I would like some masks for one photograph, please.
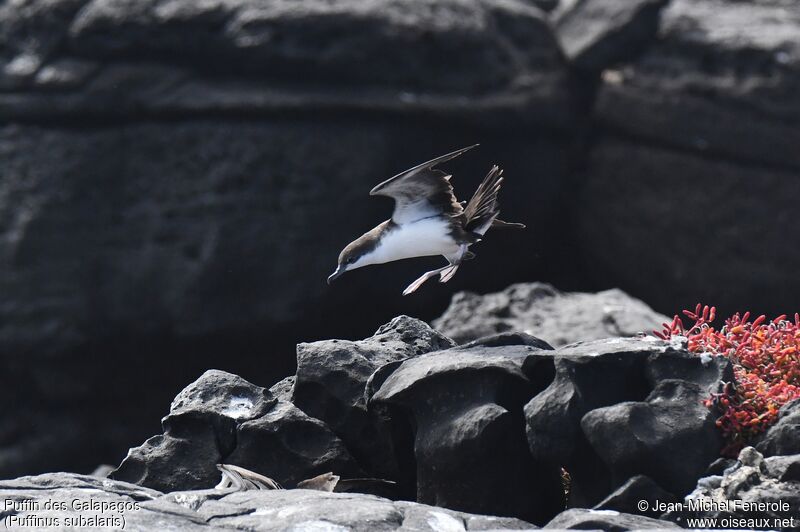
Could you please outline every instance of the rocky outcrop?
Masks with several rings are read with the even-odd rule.
[[[343,441],[371,475],[381,477],[398,477],[401,469],[391,451],[391,439],[384,427],[368,414],[365,399],[365,391],[368,380],[382,366],[430,352],[453,347],[454,342],[421,321],[401,315],[382,327],[370,338],[360,341],[326,340],[308,344],[299,344],[297,348],[297,368],[292,397],[292,402],[307,414],[326,423]]]
[[[565,69],[558,47],[542,13],[525,2],[488,0],[468,5],[456,0],[412,2],[406,0],[329,2],[309,0],[291,4],[237,0],[218,5],[148,0],[135,4],[61,0],[54,3],[35,2],[19,10],[7,6],[0,17],[8,47],[4,52],[0,114],[16,120],[32,121],[92,115],[144,118],[164,114],[196,114],[300,110],[379,111],[483,116],[492,111],[496,117],[519,109],[540,110],[549,115],[566,114],[564,87]],[[449,61],[446,69],[440,68],[443,55]],[[558,100],[561,108],[548,108]]]
[[[452,341],[423,322],[401,315],[382,327],[371,337],[357,342],[330,340],[297,345],[297,375],[282,380],[267,390],[226,372],[210,370],[180,393],[173,402],[169,414],[162,422],[164,432],[147,440],[142,446],[130,450],[112,477],[163,491],[209,488],[219,476],[216,464],[226,463],[263,473],[285,487],[294,487],[299,481],[330,471],[346,478],[369,476],[402,480],[405,470],[398,462],[393,440],[387,427],[367,412],[365,394],[370,377],[383,366],[428,352],[454,347]]]
[[[524,435],[523,407],[527,399],[542,389],[552,375],[552,351],[544,351],[542,357],[536,356],[541,350],[527,345],[492,347],[478,346],[449,350],[420,356],[403,362],[377,378],[372,384],[375,389],[369,400],[369,407],[382,411],[398,442],[397,449],[405,442],[413,442],[412,466],[416,467],[416,501],[462,510],[514,516],[541,523],[562,505],[559,469],[555,463],[538,463],[531,458]]]
[[[696,480],[719,454],[723,442],[715,423],[717,414],[702,404],[710,391],[692,382],[674,379],[659,381],[644,401],[628,402],[593,410],[582,418],[581,427],[591,446],[610,470],[612,479],[617,481],[629,477],[634,473],[647,474],[668,492],[680,494],[691,489]]]
[[[610,339],[568,346],[556,351],[554,361],[555,376],[550,385],[526,404],[527,434],[531,453],[539,462],[560,464],[571,474],[570,502],[576,506],[593,506],[634,475],[647,475],[664,489],[679,496],[688,492],[710,463],[718,457],[723,442],[714,425],[715,416],[700,404],[701,400],[719,387],[719,381],[733,379],[730,363],[721,357],[704,360],[688,353],[678,345],[635,339]]]
[[[685,496],[718,457],[722,444],[712,413],[701,402],[733,377],[728,359],[721,357],[699,357],[688,353],[680,341],[665,342],[651,338],[615,338],[578,343],[554,349],[544,341],[524,333],[501,333],[456,347],[450,339],[420,321],[402,315],[383,326],[371,337],[357,342],[332,340],[298,345],[298,373],[266,390],[225,372],[210,371],[179,394],[163,422],[164,432],[131,451],[111,477],[162,491],[209,489],[219,478],[217,464],[242,467],[291,489],[307,478],[331,472],[349,492],[366,491],[465,512],[513,517],[544,526],[566,506],[595,507],[599,510],[648,514],[632,505],[634,497],[658,497],[662,502]]]
[[[643,298],[656,308],[673,309],[707,300],[732,312],[747,307],[780,313],[797,305],[790,295],[800,286],[794,273],[800,265],[796,247],[787,250],[785,229],[795,210],[790,199],[800,193],[796,175],[800,162],[797,146],[800,141],[800,100],[796,96],[800,82],[800,17],[795,2],[783,0],[674,0],[661,12],[658,36],[631,61],[604,70],[594,106],[597,132],[585,165],[585,180],[577,209],[580,240],[595,277]],[[699,272],[713,272],[713,279]],[[637,257],[632,262],[619,257]]]
[[[690,518],[717,518],[723,527],[724,519],[738,527],[795,530],[800,526],[800,454],[765,458],[752,447],[746,447],[740,453],[737,462],[719,475],[702,478],[693,492],[687,496],[681,508],[672,509],[665,514],[666,518],[685,525]]]
[[[166,494],[123,482],[64,473],[55,473],[0,482],[0,498],[11,503],[6,510],[0,511],[0,525],[29,530],[50,530],[54,528],[90,528],[98,526],[137,531],[164,530],[262,530],[266,531],[307,530],[349,531],[358,532],[409,530],[429,531],[454,530],[529,530],[536,527],[516,519],[468,514],[410,502],[397,502],[369,495],[334,493],[305,490],[267,490],[238,492],[230,489],[181,491]],[[47,501],[65,504],[64,509],[45,509]]]
[[[461,343],[497,333],[509,331],[524,331],[546,341],[556,347],[579,341],[595,340],[615,336],[632,336],[643,332],[648,333],[669,319],[655,312],[644,303],[618,290],[608,290],[594,294],[574,292],[562,293],[552,286],[544,283],[526,283],[513,285],[500,292],[481,295],[469,292],[462,292],[455,295],[445,313],[433,322],[434,326],[448,336]]]
[[[653,143],[732,161],[745,160],[758,166],[800,168],[800,155],[792,148],[800,138],[795,125],[800,115],[800,105],[793,90],[800,80],[800,15],[792,2],[784,0],[763,0],[742,2],[727,0],[672,0],[661,15],[658,40],[645,50],[636,61],[606,76],[598,97],[596,112],[599,120],[638,138],[651,139]]]
[[[119,467],[111,473],[111,477],[162,491],[172,491],[213,487],[220,480],[216,464],[227,463],[266,473],[285,487],[293,487],[300,481],[331,470],[349,477],[361,476],[362,472],[341,441],[323,422],[308,416],[288,401],[277,399],[268,391],[229,373],[211,370],[190,385],[177,396],[163,422],[164,433],[150,438],[139,447],[131,449]]]

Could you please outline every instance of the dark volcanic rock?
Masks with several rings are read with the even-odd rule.
[[[562,505],[559,473],[556,462],[538,463],[531,459],[525,440],[522,407],[529,398],[545,387],[552,374],[552,362],[548,353],[526,345],[519,346],[458,348],[419,356],[402,362],[387,376],[382,376],[382,382],[369,401],[370,407],[387,409],[390,425],[407,428],[407,438],[413,438],[413,458],[416,464],[416,495],[418,501],[466,511],[483,511],[500,515],[510,515],[541,523],[550,518]]]
[[[665,485],[661,478],[670,479],[672,465],[685,475],[680,479],[690,484],[681,494],[685,493],[718,453],[721,443],[716,429],[709,433],[706,422],[714,416],[699,402],[718,387],[719,380],[732,380],[732,371],[727,359],[698,357],[688,353],[677,344],[645,339],[609,339],[567,346],[554,352],[555,380],[525,406],[528,442],[533,457],[540,462],[561,464],[572,475],[570,500],[575,506],[595,505],[617,486],[636,474],[647,474],[666,489],[673,490],[673,484]],[[646,415],[633,419],[651,424],[644,429],[656,431],[643,438],[625,426],[613,435],[612,446],[586,421],[602,418],[605,407],[627,419],[628,408]],[[697,439],[698,449],[691,451],[693,458],[689,465],[679,464],[684,452],[663,456],[651,451],[674,444],[672,438]],[[680,427],[687,423],[686,431],[673,434],[668,427]],[[700,422],[691,417],[683,422],[684,411],[700,416]],[[656,477],[648,470],[653,466],[661,475]],[[610,459],[609,454],[618,451],[616,458]],[[692,469],[705,460],[698,470]]]
[[[103,480],[66,473],[55,473],[0,482],[0,500],[37,505],[37,509],[0,511],[0,526],[30,530],[49,530],[55,528],[42,521],[23,521],[32,518],[60,520],[60,527],[82,529],[87,527],[65,525],[65,520],[99,516],[108,519],[111,527],[119,529],[123,528],[134,531],[171,530],[262,530],[266,531],[313,530],[364,532],[406,530],[411,529],[426,532],[449,530],[532,530],[534,525],[516,519],[469,514],[408,502],[395,502],[370,495],[333,493],[305,490],[250,491],[212,490],[184,491],[165,494],[123,482]],[[110,507],[121,507],[123,511],[81,511],[73,508],[73,500],[80,506],[105,504]],[[46,501],[64,502],[67,509],[56,511],[44,509]]]
[[[117,470],[112,473],[113,478],[164,491],[212,487],[219,481],[219,473],[216,467],[235,448],[237,424],[260,416],[274,407],[276,401],[267,391],[248,382],[240,377],[216,370],[210,370],[178,394],[170,408],[170,414],[161,421],[165,433],[151,437],[139,447],[131,449]]]
[[[221,478],[215,465],[224,463],[242,466],[275,479],[281,484],[291,487],[299,481],[329,471],[357,477],[360,471],[340,440],[320,421],[309,417],[290,403],[274,398],[269,391],[251,384],[240,377],[212,369],[181,392],[171,406],[170,413],[163,421],[164,433],[148,439],[142,446],[132,449],[111,477],[164,491],[210,488]]]
[[[557,17],[557,34],[567,57],[576,68],[598,72],[621,61],[635,57],[657,34],[660,11],[670,0],[577,0],[566,8],[560,11]]]
[[[800,454],[765,458],[751,446],[740,451],[737,464],[726,470],[722,476],[713,476],[700,479],[695,490],[687,496],[683,511],[669,511],[664,517],[683,525],[690,517],[728,517],[742,519],[743,526],[748,526],[746,520],[768,519],[773,521],[766,523],[762,521],[748,527],[796,530],[800,519]],[[693,511],[689,503],[693,503],[697,508]]]
[[[664,512],[654,509],[656,502],[669,503],[679,502],[677,498],[672,494],[666,491],[648,477],[643,475],[637,475],[631,478],[602,501],[594,506],[594,510],[612,510],[624,513],[644,515],[648,517],[658,518]],[[643,511],[639,503],[643,500],[648,502],[648,507]]]
[[[592,447],[609,469],[613,480],[629,478],[632,474],[646,474],[669,492],[682,495],[690,491],[711,462],[718,457],[723,444],[721,435],[715,424],[718,414],[705,406],[702,401],[708,397],[708,391],[697,384],[685,381],[669,379],[660,381],[644,402],[628,402],[593,410],[582,417],[581,426]]]
[[[800,286],[796,272],[800,266],[800,248],[785,245],[790,235],[786,228],[796,212],[792,198],[800,194],[800,185],[795,172],[741,164],[694,154],[610,139],[599,141],[593,149],[589,164],[591,170],[582,192],[580,219],[583,246],[594,265],[596,274],[644,298],[656,308],[676,308],[675,302],[711,301],[727,308],[794,308],[797,303],[793,295]],[[686,192],[709,183],[708,176],[715,176],[712,186],[703,186],[703,193]],[[710,237],[700,228],[725,227]],[[673,207],[679,203],[685,215],[676,215]],[[637,261],[619,261],[623,256],[637,256]],[[778,253],[782,260],[762,260]],[[711,277],[699,275],[702,271],[715,272]]]
[[[6,7],[0,18],[7,47],[2,57],[6,94],[0,94],[0,114],[24,120],[91,114],[147,116],[162,113],[345,109],[483,115],[488,111],[503,114],[521,108],[536,109],[557,121],[566,117],[568,96],[564,91],[565,72],[559,47],[542,12],[523,1],[487,0],[473,4],[455,0],[349,0],[332,4],[323,0],[293,2],[241,0],[212,4],[147,0],[135,3],[59,0],[52,2],[35,2],[25,10]],[[446,57],[447,68],[440,67]]]
[[[390,438],[368,414],[364,398],[367,381],[376,370],[389,363],[454,346],[454,342],[431,328],[422,321],[401,315],[383,326],[371,337],[361,341],[327,340],[297,346],[297,370],[292,399],[295,405],[309,415],[326,423],[344,442],[359,461],[375,476],[396,478],[399,473],[397,464],[392,461]]]
[[[755,448],[765,456],[800,454],[800,400],[795,400],[783,406],[780,411],[778,421],[772,426],[768,430],[759,441]]]
[[[725,0],[673,0],[662,13],[658,40],[636,62],[606,77],[600,92],[596,111],[601,120],[631,135],[680,148],[776,166],[800,168],[800,155],[794,147],[800,142],[800,100],[797,95],[800,84],[800,13],[795,2],[783,0],[744,2]]]
[[[642,302],[617,290],[607,290],[596,294],[580,293],[563,293],[544,283],[514,284],[501,292],[479,295],[469,292],[462,292],[453,296],[450,306],[443,315],[433,322],[434,327],[460,343],[502,332],[523,331],[542,339],[556,347],[578,341],[593,340],[615,336],[630,336],[659,327],[668,318],[655,312]]]
[[[637,341],[605,340],[566,348],[566,356],[559,350],[554,358],[555,378],[549,386],[525,405],[527,438],[532,456],[541,463],[557,463],[569,471],[571,478],[570,500],[572,504],[581,506],[594,504],[606,495],[614,485],[601,461],[589,445],[581,429],[580,421],[587,412],[599,407],[642,398],[649,392],[649,385],[643,378],[642,366],[653,346]]]
[[[363,472],[353,459],[342,441],[322,422],[307,415],[290,403],[280,402],[270,411],[261,417],[243,422],[238,426],[236,446],[226,458],[224,462],[242,466],[277,480],[283,487],[294,487],[298,482],[326,472],[332,472],[345,478],[364,477]]]
[[[701,402],[733,376],[728,358],[690,355],[679,338],[669,342],[646,338],[615,338],[575,344],[555,350],[539,339],[522,333],[505,333],[459,346],[420,321],[401,315],[364,341],[328,341],[298,346],[298,375],[280,381],[268,391],[226,372],[210,371],[179,394],[163,424],[165,431],[131,452],[112,477],[167,491],[217,485],[219,463],[237,465],[267,476],[290,488],[307,478],[330,472],[341,477],[345,491],[359,491],[371,483],[393,496],[457,510],[518,517],[543,525],[563,508],[562,466],[570,474],[570,504],[588,504],[628,511],[637,497],[668,501],[689,491],[717,455],[722,441],[714,423],[714,414]],[[794,464],[774,463],[777,477],[785,480],[797,474]],[[378,474],[393,482],[363,479]],[[350,448],[360,453],[354,460]]]
[[[655,529],[671,529],[680,527],[670,522],[637,515],[626,514],[611,510],[570,509],[563,512],[550,521],[544,528],[553,529],[602,530],[606,532],[622,532],[630,530]]]
[[[800,194],[796,173],[800,165],[800,97],[800,11],[794,1],[673,0],[662,12],[658,37],[632,63],[604,72],[594,111],[599,126],[595,144],[591,147],[577,209],[580,244],[595,279],[641,297],[656,308],[677,311],[698,301],[710,301],[728,313],[745,307],[757,313],[778,314],[797,305],[794,295],[800,287],[796,272],[800,266],[797,246],[785,246],[796,208],[790,199]],[[717,228],[710,237],[707,228]],[[619,257],[637,257],[633,262]]]

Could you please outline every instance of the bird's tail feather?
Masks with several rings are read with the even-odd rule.
[[[491,228],[496,228],[519,229],[525,229],[527,225],[520,223],[516,223],[506,222],[497,218],[495,218],[492,223]]]
[[[503,172],[496,164],[491,169],[467,204],[464,210],[464,215],[466,219],[465,228],[474,233],[482,235],[491,227],[525,228],[524,224],[509,223],[498,219],[499,209],[498,194],[504,179],[502,176]]]
[[[489,228],[499,213],[499,205],[497,199],[498,193],[503,180],[502,175],[502,171],[499,167],[495,165],[491,169],[467,204],[464,211],[464,215],[466,219],[465,228],[468,230],[481,235]]]

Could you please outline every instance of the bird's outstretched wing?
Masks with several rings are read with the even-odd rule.
[[[493,225],[499,213],[499,205],[497,197],[503,181],[502,170],[496,165],[491,169],[467,204],[464,211],[464,218],[466,219],[465,228],[469,231],[482,235]]]
[[[396,223],[401,224],[408,223],[432,216],[439,215],[458,216],[463,212],[463,208],[454,195],[452,186],[449,181],[451,176],[439,170],[432,168],[438,164],[450,160],[477,146],[477,144],[441,156],[411,168],[379,184],[370,191],[370,195],[379,195],[391,197],[396,201],[392,219]]]

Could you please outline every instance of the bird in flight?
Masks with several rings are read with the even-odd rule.
[[[408,258],[441,255],[447,259],[448,265],[425,273],[406,288],[402,295],[411,294],[429,279],[439,274],[442,283],[450,281],[463,261],[475,258],[468,246],[480,241],[490,227],[525,228],[523,224],[504,222],[497,218],[499,213],[498,195],[503,179],[501,169],[494,165],[467,203],[456,200],[450,180],[452,176],[433,167],[457,157],[478,145],[476,144],[441,156],[407,170],[379,184],[370,191],[370,195],[388,196],[394,199],[395,205],[392,217],[350,243],[340,253],[336,270],[328,278],[328,284],[348,271],[374,264],[381,264]]]

